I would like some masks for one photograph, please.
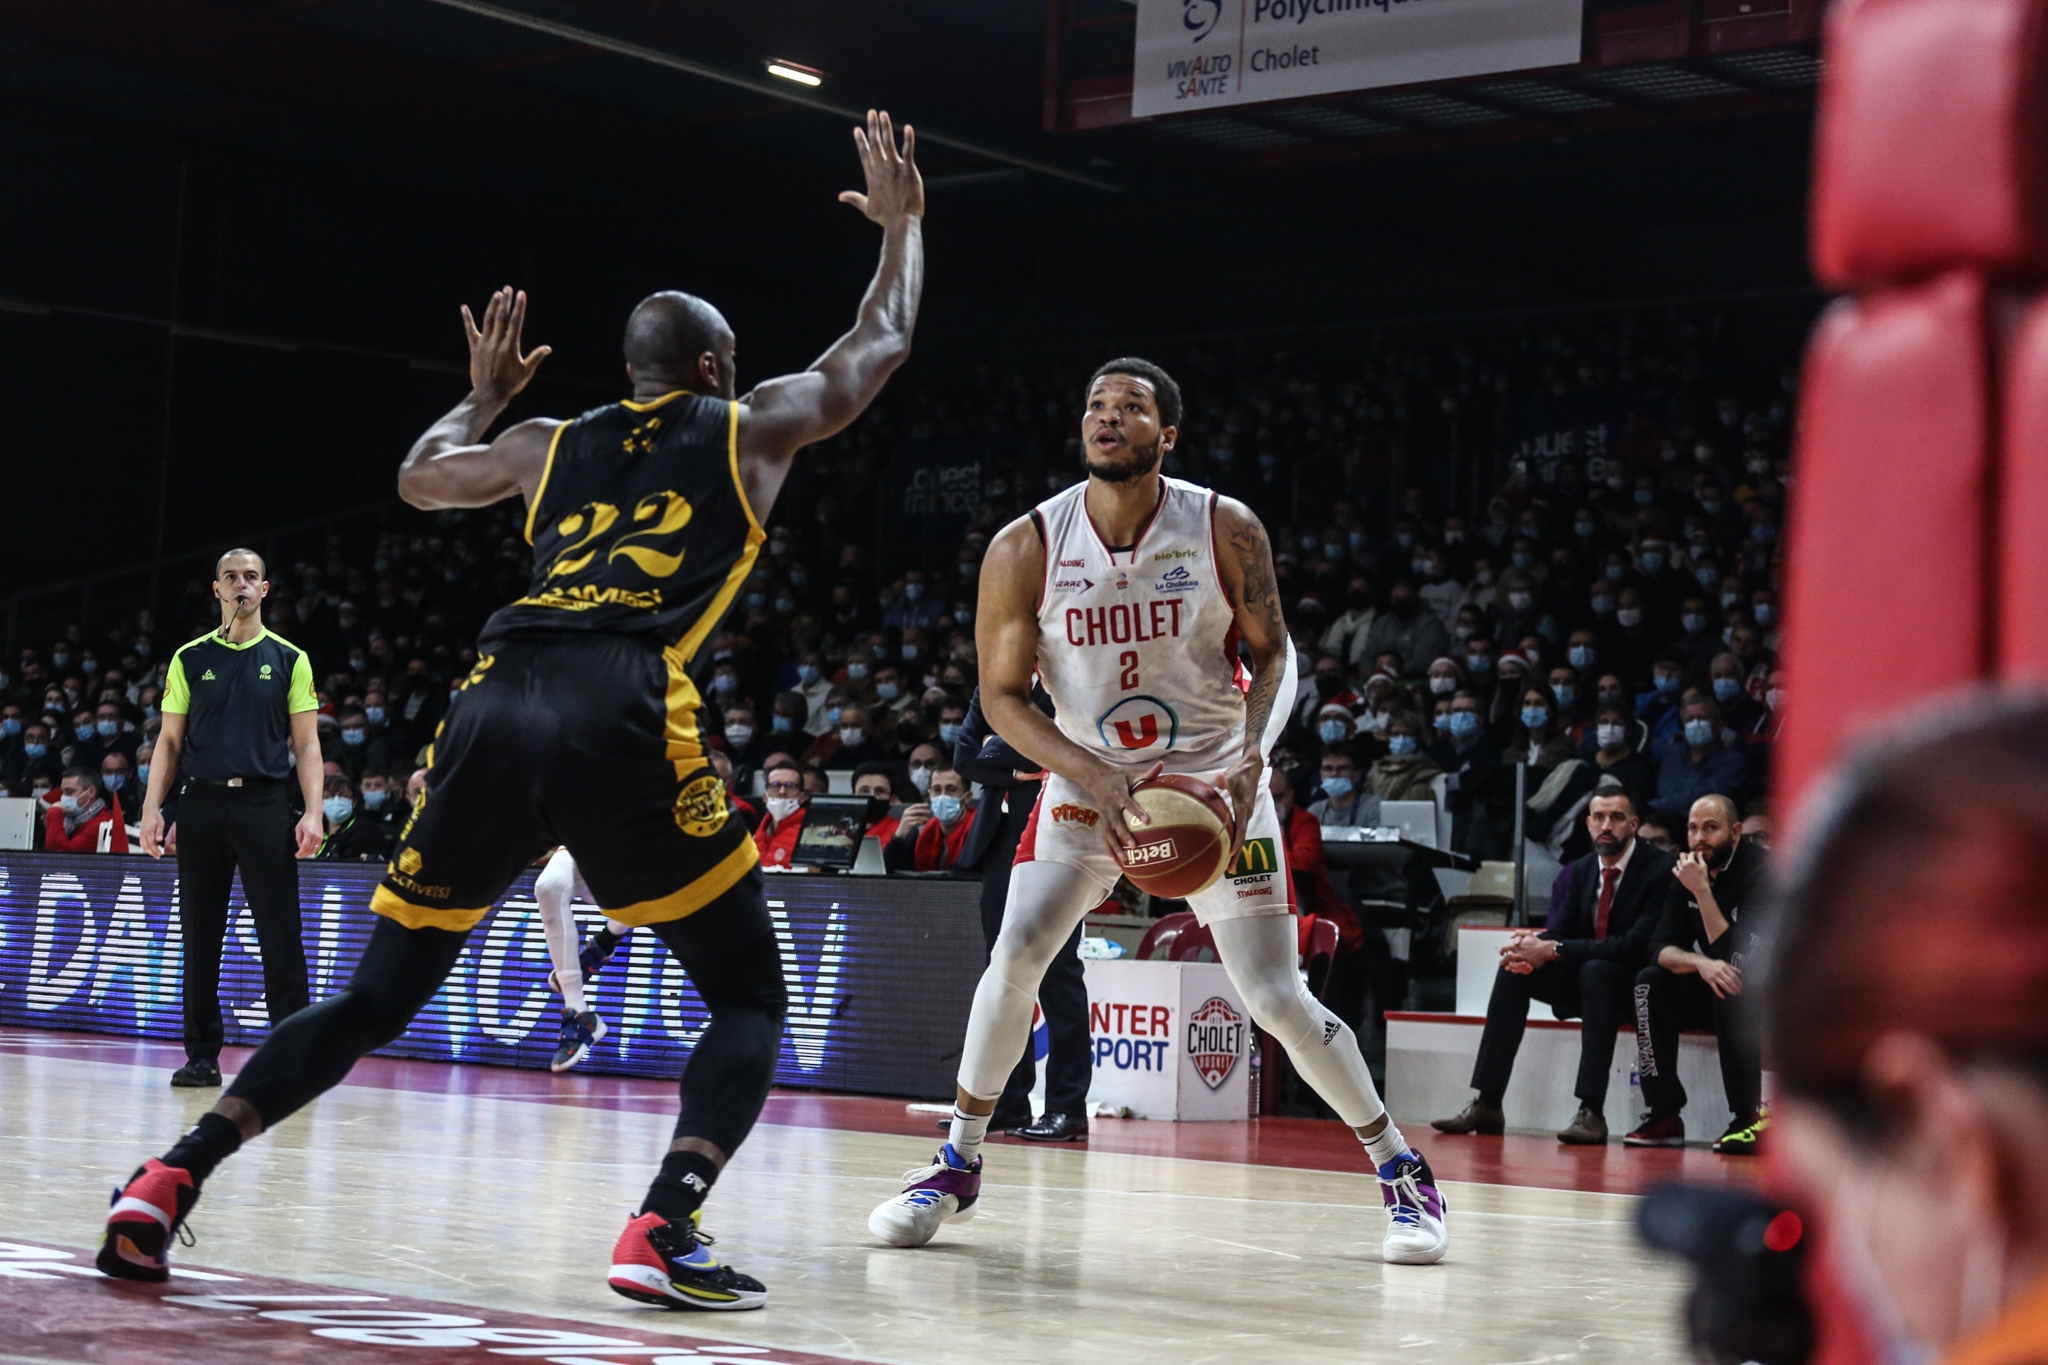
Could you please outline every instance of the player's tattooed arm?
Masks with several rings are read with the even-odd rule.
[[[506,287],[494,293],[480,326],[465,304],[461,309],[470,352],[471,393],[423,434],[406,457],[397,476],[400,496],[411,505],[427,510],[485,506],[522,491],[530,501],[537,490],[556,422],[539,419],[518,423],[487,444],[482,437],[516,395],[529,384],[551,348],[542,346],[521,354],[526,294]]]
[[[1240,843],[1263,776],[1265,760],[1263,738],[1281,689],[1289,674],[1289,647],[1269,538],[1261,522],[1249,508],[1232,498],[1219,498],[1214,522],[1220,549],[1218,569],[1235,605],[1238,633],[1250,658],[1252,677],[1246,697],[1246,733],[1242,757],[1225,773],[1222,783],[1238,814],[1236,840]]]

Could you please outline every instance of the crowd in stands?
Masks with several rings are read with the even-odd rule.
[[[1378,824],[1381,801],[1426,798],[1443,776],[1457,847],[1490,859],[1510,856],[1516,765],[1525,764],[1526,830],[1566,859],[1583,853],[1582,810],[1597,782],[1619,783],[1667,836],[1700,794],[1721,793],[1759,814],[1785,699],[1776,661],[1791,392],[1781,364],[1722,365],[1711,323],[1519,336],[1493,346],[1379,347],[1337,362],[1200,350],[1162,356],[1188,393],[1189,417],[1166,471],[1246,499],[1267,523],[1302,676],[1275,762],[1296,806],[1324,826]],[[756,568],[699,662],[703,733],[733,777],[769,863],[786,858],[800,804],[840,771],[891,806],[882,826],[892,868],[950,868],[976,800],[952,750],[977,682],[972,620],[981,556],[994,529],[1077,476],[1080,363],[976,374],[970,384],[891,392],[852,430],[807,454],[774,516]],[[525,590],[530,560],[513,507],[396,520],[372,537],[291,548],[270,565],[269,628],[312,653],[321,705],[328,857],[375,862],[387,856],[434,728],[475,662],[475,634],[490,611]],[[168,656],[213,623],[213,603],[197,591],[157,615],[67,627],[0,660],[0,789],[46,800],[48,846],[72,848],[137,819]],[[991,439],[976,508],[951,524],[942,556],[902,566],[884,542],[892,451],[921,436]],[[1503,450],[1504,414],[1518,401],[1623,391],[1652,415],[1599,450]],[[1472,469],[1500,470],[1475,496]]]

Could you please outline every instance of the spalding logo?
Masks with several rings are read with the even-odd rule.
[[[1139,868],[1158,863],[1172,861],[1177,856],[1175,841],[1169,837],[1138,845],[1125,851],[1122,861],[1125,868]]]
[[[1244,1018],[1222,997],[1211,997],[1190,1014],[1187,1026],[1187,1053],[1204,1082],[1213,1090],[1219,1088],[1233,1071],[1245,1046],[1246,1032]]]

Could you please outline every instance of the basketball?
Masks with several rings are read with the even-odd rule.
[[[1228,862],[1234,835],[1234,817],[1227,799],[1209,783],[1184,775],[1164,775],[1134,785],[1133,799],[1151,818],[1151,824],[1133,828],[1137,843],[1121,852],[1118,859],[1130,881],[1153,896],[1177,900],[1199,893],[1222,877]]]

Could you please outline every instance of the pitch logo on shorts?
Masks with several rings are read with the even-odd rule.
[[[1245,1049],[1246,1025],[1244,1017],[1223,997],[1211,997],[1190,1014],[1187,1023],[1187,1053],[1205,1084],[1212,1090],[1218,1089],[1230,1076]]]
[[[1061,802],[1051,807],[1050,814],[1055,824],[1070,823],[1092,828],[1096,825],[1099,819],[1099,813],[1092,808],[1071,802]]]

